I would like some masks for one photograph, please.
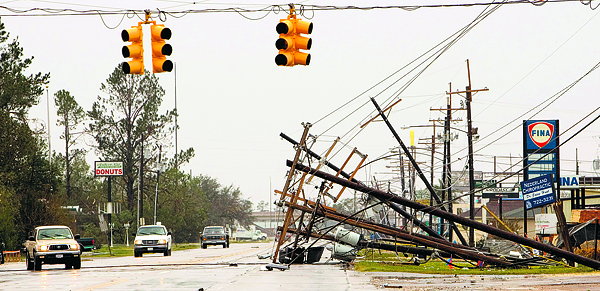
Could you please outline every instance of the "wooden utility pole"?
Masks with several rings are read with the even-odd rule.
[[[467,124],[468,146],[468,158],[469,180],[469,203],[470,207],[469,214],[469,218],[474,221],[475,205],[474,201],[475,199],[474,195],[475,185],[474,175],[473,156],[473,145],[472,141],[473,137],[473,133],[471,111],[472,92],[487,91],[489,90],[487,88],[475,90],[472,90],[471,83],[470,73],[469,60],[467,60],[468,85],[464,91],[451,92],[447,94],[458,94],[465,93],[466,95]],[[474,238],[474,228],[470,226],[469,231],[469,246],[473,247],[475,245]]]
[[[299,162],[301,154],[305,149],[306,145],[306,141],[308,136],[308,132],[311,126],[310,122],[305,124],[303,124],[304,128],[303,134],[301,138],[300,142],[296,147],[296,153],[294,159],[293,164],[289,171],[283,190],[281,193],[281,197],[279,202],[283,205],[295,175],[295,165]],[[292,220],[293,213],[293,209],[288,207],[284,220],[283,229],[278,239],[276,247],[272,258],[272,262],[275,263],[277,262],[279,252],[281,246],[285,241],[287,230]],[[302,180],[299,184],[298,189],[291,195],[290,202],[295,204],[300,194],[300,188],[304,181],[305,175],[303,175]]]
[[[425,142],[419,142],[419,144],[427,145],[431,145],[431,155],[430,174],[430,180],[433,185],[435,183],[434,178],[434,169],[435,159],[434,161],[436,150],[436,126],[435,122],[433,122],[432,127],[433,127],[433,131],[431,139],[431,143]],[[429,203],[430,206],[434,206],[434,200],[432,195],[430,195]],[[431,227],[433,224],[433,219],[432,215],[429,215],[429,226]],[[428,138],[423,138],[426,139]]]
[[[432,120],[429,121],[435,121],[444,122],[444,133],[443,137],[444,147],[444,152],[442,180],[444,190],[442,193],[442,200],[446,203],[448,203],[448,211],[452,213],[452,191],[451,187],[452,183],[451,174],[451,131],[451,122],[460,121],[462,119],[452,119],[452,111],[465,110],[464,108],[452,108],[452,94],[447,92],[447,108],[431,109],[430,110],[446,111],[446,116],[444,119]],[[444,222],[442,219],[440,230],[442,234],[445,232]],[[449,240],[452,241],[452,230],[449,233]],[[451,83],[449,83],[449,92],[452,91]]]

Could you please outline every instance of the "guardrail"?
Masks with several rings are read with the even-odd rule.
[[[20,262],[21,260],[21,258],[20,251],[16,250],[18,251],[3,251],[2,253],[5,259],[5,262]]]

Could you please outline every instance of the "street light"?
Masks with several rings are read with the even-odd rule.
[[[156,225],[157,221],[157,198],[158,194],[159,182],[160,173],[163,172],[164,172],[165,164],[161,162],[159,162],[159,168],[157,171],[157,180],[155,194],[154,213],[154,225]]]

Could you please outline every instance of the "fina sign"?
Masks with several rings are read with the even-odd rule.
[[[561,189],[568,189],[579,188],[579,175],[561,175],[560,179],[560,183]]]
[[[556,143],[555,140],[555,123],[550,120],[546,121],[528,121],[527,128],[527,149],[533,149],[544,148],[546,145],[549,148],[554,148]]]
[[[113,162],[95,161],[95,176],[122,176],[123,174],[123,162]]]
[[[526,210],[538,207],[555,202],[555,197],[553,180],[551,174],[541,176],[521,182],[521,186]]]

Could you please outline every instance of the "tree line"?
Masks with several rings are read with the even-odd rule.
[[[134,234],[137,227],[138,188],[142,185],[144,216],[146,222],[153,222],[155,190],[158,194],[157,218],[171,231],[176,242],[196,242],[203,227],[207,225],[232,225],[236,222],[244,226],[251,223],[252,202],[244,199],[239,187],[221,185],[214,177],[187,174],[178,169],[194,157],[194,148],[189,148],[167,157],[162,150],[170,147],[175,127],[173,121],[177,114],[176,110],[159,111],[165,92],[153,74],[127,75],[117,66],[100,85],[100,94],[89,111],[85,111],[67,89],[58,90],[53,97],[57,110],[57,124],[62,129],[60,138],[64,141],[64,152],[49,152],[47,141],[47,126],[36,126],[39,122],[28,117],[29,109],[38,104],[51,73],[24,74],[35,58],[24,56],[18,39],[12,39],[0,21],[0,243],[5,243],[5,249],[19,249],[33,228],[41,225],[64,224],[83,236],[92,236],[106,244],[107,236],[100,231],[99,220],[108,198],[107,178],[93,176],[91,165],[85,159],[90,150],[102,161],[123,161],[123,176],[112,178],[111,200],[119,204],[121,212],[112,216],[113,226],[113,243],[126,242],[124,224],[129,223]],[[91,146],[81,145],[82,135],[91,137],[94,141]],[[76,206],[74,211],[66,206]],[[156,179],[160,173],[160,184]],[[157,173],[162,164],[164,169]]]

